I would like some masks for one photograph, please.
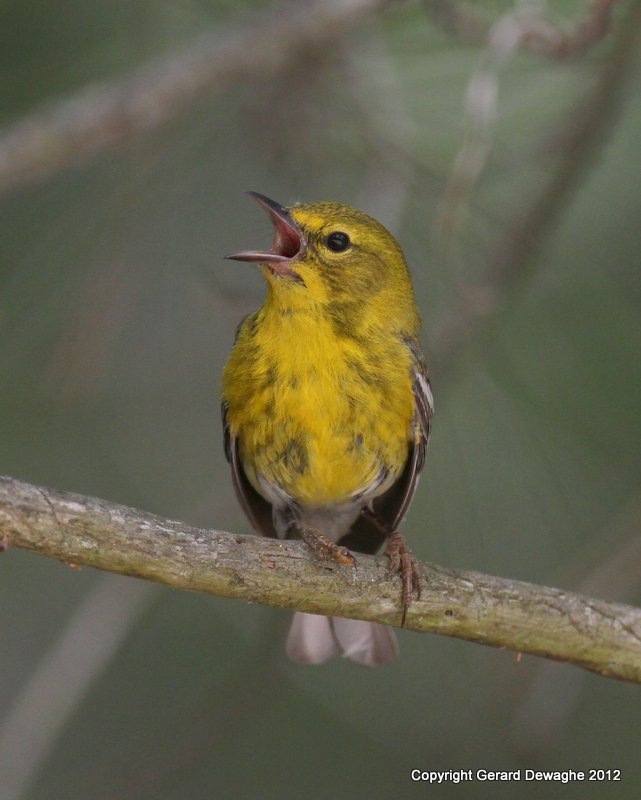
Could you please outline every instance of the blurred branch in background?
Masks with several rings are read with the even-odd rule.
[[[205,91],[220,90],[232,83],[254,76],[264,79],[283,73],[296,58],[335,44],[337,36],[344,38],[366,17],[379,12],[391,0],[311,0],[303,4],[287,3],[250,18],[243,28],[209,32],[191,42],[184,49],[146,63],[124,78],[90,85],[67,97],[60,99],[0,130],[0,192],[52,173],[126,141],[134,136],[156,128],[177,115],[191,102]],[[608,30],[612,0],[597,0],[571,32],[563,31],[533,14],[517,11],[505,16],[496,24],[505,26],[507,18],[520,20],[517,45],[522,44],[536,52],[558,57],[576,54],[600,40]],[[485,39],[490,26],[463,6],[446,0],[424,1],[433,19],[461,39]]]
[[[559,218],[561,211],[571,201],[575,188],[585,176],[598,146],[604,144],[616,120],[628,79],[636,63],[641,42],[641,2],[635,0],[618,27],[618,34],[593,89],[567,117],[566,125],[549,144],[550,155],[554,155],[556,164],[542,188],[525,205],[508,225],[506,234],[487,264],[485,285],[462,287],[460,301],[433,340],[431,362],[438,372],[444,372],[454,364],[456,355],[465,351],[465,344],[478,336],[480,322],[492,320],[505,307],[506,298],[530,276],[530,268],[545,238]],[[492,131],[495,120],[498,89],[498,71],[529,31],[530,17],[513,12],[498,20],[493,28],[487,53],[468,86],[466,136],[443,196],[438,233],[442,260],[447,260],[464,204],[471,193],[490,153]]]
[[[5,477],[0,482],[0,537],[6,544],[53,557],[75,566],[84,565],[156,581],[170,586],[315,613],[357,618],[398,625],[400,618],[400,591],[398,582],[388,577],[385,559],[359,555],[357,568],[315,563],[304,544],[202,530],[100,500],[36,487]],[[416,631],[429,631],[568,662],[605,676],[641,683],[641,610],[548,588],[425,564],[427,587],[409,609],[405,628]]]
[[[498,111],[499,77],[500,71],[518,50],[530,30],[539,23],[540,5],[536,2],[526,2],[498,19],[487,33],[487,46],[481,58],[481,62],[468,83],[465,102],[466,122],[464,127],[465,137],[450,174],[441,202],[440,217],[436,223],[440,236],[447,246],[451,244],[462,213],[465,199],[469,196],[487,162],[493,141],[493,133]]]
[[[530,16],[533,10],[543,11],[543,4],[538,2],[524,4],[508,16],[519,15],[525,10],[524,18],[530,17],[523,29],[523,34],[520,38],[520,45],[531,52],[555,58],[563,58],[578,55],[602,39],[610,28],[611,12],[616,0],[596,0],[586,8],[585,14],[566,31],[539,16]],[[491,25],[487,20],[465,4],[454,0],[422,0],[432,20],[446,31],[465,41],[476,42],[484,42],[490,33]]]
[[[172,53],[145,64],[124,78],[90,85],[67,97],[53,102],[0,131],[0,192],[53,173],[158,127],[181,112],[189,103],[206,91],[220,90],[232,83],[258,76],[263,80],[275,77],[289,67],[296,58],[322,48],[349,33],[365,17],[381,10],[390,0],[312,0],[306,3],[285,3],[254,17],[243,27],[210,32],[194,40],[181,51]]]

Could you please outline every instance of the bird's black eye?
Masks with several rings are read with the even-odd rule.
[[[350,238],[345,232],[336,231],[329,234],[326,238],[327,247],[334,252],[344,252],[350,245]]]

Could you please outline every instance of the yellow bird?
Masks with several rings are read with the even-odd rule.
[[[403,618],[422,577],[410,549],[397,529],[411,502],[425,457],[433,408],[432,394],[418,339],[420,320],[414,298],[411,278],[401,248],[391,234],[373,218],[350,207],[330,202],[315,202],[286,208],[258,193],[249,192],[268,213],[275,227],[275,239],[269,252],[247,251],[226,257],[259,264],[268,284],[266,304],[243,320],[223,375],[223,418],[226,452],[238,498],[254,529],[262,535],[304,539],[318,557],[353,565],[352,551],[375,553],[386,540],[391,572],[403,575]],[[398,656],[396,637],[390,627],[370,622],[295,613],[285,649],[290,658],[301,663],[321,663],[340,652],[355,662],[374,667]]]

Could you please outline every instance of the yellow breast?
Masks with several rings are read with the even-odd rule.
[[[410,352],[399,337],[354,336],[329,317],[303,308],[264,308],[244,322],[223,375],[223,392],[231,432],[238,438],[240,458],[251,484],[265,497],[265,485],[276,487],[305,507],[317,507],[344,502],[376,484],[375,495],[384,491],[400,473],[407,458],[413,408]]]

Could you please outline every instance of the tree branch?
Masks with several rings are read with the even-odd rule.
[[[198,529],[105,501],[38,487],[9,478],[0,478],[0,538],[8,546],[20,548],[61,560],[71,566],[83,565],[160,582],[169,586],[309,612],[357,618],[400,625],[400,582],[387,576],[386,559],[359,555],[356,568],[316,563],[302,543]],[[641,683],[641,609],[594,599],[551,588],[424,564],[427,586],[408,611],[406,629],[428,631],[571,663],[608,677]]]

